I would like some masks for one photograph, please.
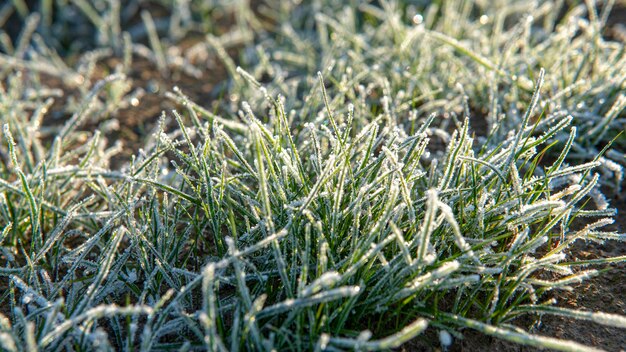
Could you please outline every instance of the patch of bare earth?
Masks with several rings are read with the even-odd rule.
[[[572,292],[562,293],[559,300],[562,306],[570,308],[626,315],[626,262],[610,266],[609,271],[580,285]],[[547,316],[542,319],[542,324],[537,331],[546,335],[573,340],[610,351],[626,351],[626,333],[623,329],[611,328],[588,322],[574,320],[560,317]],[[626,246],[622,242],[608,241],[602,245],[585,245],[581,242],[574,250],[579,259],[583,260],[603,257],[626,256]],[[612,206],[618,208],[618,213],[614,227],[619,233],[626,233],[626,197],[619,198],[615,197],[611,201]]]

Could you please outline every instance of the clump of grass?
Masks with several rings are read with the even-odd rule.
[[[0,160],[0,259],[0,345],[3,350],[284,350],[375,350],[395,348],[429,330],[438,331],[445,346],[469,329],[521,344],[564,350],[586,350],[581,344],[528,333],[514,325],[519,316],[553,314],[625,329],[626,318],[618,315],[560,308],[552,295],[599,274],[598,265],[625,261],[624,257],[578,260],[572,243],[624,240],[624,235],[606,229],[616,214],[597,187],[610,171],[619,179],[621,167],[608,159],[619,155],[620,148],[604,148],[623,115],[617,73],[623,72],[623,45],[606,41],[598,34],[606,15],[597,16],[593,7],[575,7],[559,23],[553,15],[559,3],[531,7],[514,1],[503,6],[504,16],[472,4],[451,2],[422,9],[395,2],[349,6],[333,0],[296,6],[288,2],[269,2],[259,8],[259,18],[246,3],[222,4],[190,18],[188,8],[202,8],[197,2],[177,1],[165,36],[163,22],[144,11],[140,14],[148,46],[138,45],[123,25],[124,7],[112,0],[106,8],[86,1],[72,1],[96,30],[93,44],[102,48],[84,55],[76,68],[51,65],[59,59],[52,51],[25,45],[0,57],[9,66],[1,75],[0,119],[4,126]],[[109,145],[105,121],[93,135],[80,126],[115,117],[117,109],[130,107],[144,93],[132,90],[128,76],[134,54],[147,56],[163,74],[180,69],[191,73],[198,68],[168,55],[167,42],[201,26],[197,21],[237,10],[236,28],[224,35],[206,28],[207,40],[190,51],[210,48],[224,63],[232,78],[218,89],[229,99],[211,112],[174,87],[166,96],[181,108],[163,113],[154,133],[125,167],[110,171],[111,159],[121,148]],[[72,115],[59,129],[44,124],[60,92],[41,88],[40,73],[63,78],[65,86],[78,86],[77,103],[68,100],[62,110]],[[103,56],[123,56],[119,71],[91,85],[94,66]],[[228,55],[228,42],[234,38],[244,47],[235,61]],[[487,130],[475,132],[474,123],[486,111]],[[572,54],[578,50],[595,54],[582,62]],[[31,36],[37,25],[30,25],[23,38]],[[556,56],[564,46],[573,51]],[[581,71],[573,77],[571,64]]]
[[[270,76],[272,89],[286,97],[287,110],[300,105],[312,79],[318,69],[334,78],[327,86],[330,95],[346,104],[361,99],[369,101],[368,109],[382,109],[384,104],[401,114],[415,108],[422,115],[439,114],[433,126],[450,132],[463,124],[463,100],[466,95],[480,137],[499,140],[522,123],[525,102],[531,98],[536,73],[542,68],[546,69],[544,94],[535,119],[543,112],[571,115],[578,130],[569,158],[576,163],[599,159],[606,183],[618,193],[623,177],[620,164],[624,165],[624,135],[616,139],[624,125],[624,82],[626,62],[623,43],[607,40],[602,34],[614,2],[608,1],[600,10],[590,1],[570,7],[559,1],[538,3],[514,1],[499,4],[456,1],[419,6],[399,1],[384,2],[380,6],[364,3],[348,7],[341,1],[326,1],[317,5],[303,6],[281,1],[270,1],[258,10],[275,24],[255,48],[242,58],[247,68],[256,79]],[[613,141],[620,146],[600,156],[602,149]],[[250,87],[242,87],[233,96],[250,96]],[[555,137],[563,143],[569,134],[562,132]],[[389,98],[387,102],[379,100],[383,95]]]

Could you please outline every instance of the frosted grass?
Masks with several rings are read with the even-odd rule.
[[[625,261],[624,257],[577,260],[574,242],[624,240],[624,235],[608,229],[617,213],[598,187],[605,184],[617,191],[623,178],[623,140],[615,133],[623,123],[624,44],[606,40],[599,34],[608,12],[596,13],[594,6],[576,6],[557,22],[561,2],[505,2],[497,9],[453,1],[421,8],[394,1],[350,7],[339,1],[326,0],[298,6],[290,1],[269,1],[253,10],[246,2],[175,1],[162,5],[173,11],[167,19],[144,10],[132,24],[133,6],[114,0],[102,3],[75,0],[64,13],[56,2],[43,2],[38,14],[18,0],[6,6],[27,20],[18,43],[1,35],[0,120],[4,126],[0,157],[0,288],[0,347],[7,351],[75,349],[88,350],[293,350],[393,349],[433,329],[445,348],[467,328],[517,343],[560,350],[589,350],[587,346],[521,331],[512,325],[520,315],[552,314],[624,328],[624,316],[561,308],[550,298],[553,290],[568,290],[599,273],[602,265]],[[131,108],[147,91],[132,88],[132,62],[138,57],[146,58],[164,75],[186,73],[193,77],[222,60],[230,76],[213,91],[214,109],[188,98],[184,89],[173,87],[164,97],[178,105],[177,110],[166,111],[144,145],[124,166],[111,170],[112,160],[122,149],[110,141],[120,107]],[[60,42],[49,39],[72,37],[63,27],[70,24],[88,27],[75,66],[65,63]],[[97,62],[112,57],[121,59],[114,73],[95,80]],[[170,50],[185,34],[200,31],[203,38],[186,50]],[[56,112],[55,100],[70,119],[61,127],[44,124]],[[59,77],[64,89],[48,89],[41,76]],[[228,14],[234,23],[226,33],[214,23]],[[70,100],[63,96],[68,88],[76,89]],[[487,127],[474,130],[480,119]]]

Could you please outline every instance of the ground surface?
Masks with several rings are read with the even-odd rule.
[[[156,85],[160,88],[154,92],[148,92],[137,107],[128,108],[119,112],[119,119],[123,122],[118,132],[110,136],[112,142],[118,139],[123,140],[126,146],[126,152],[116,159],[119,166],[127,162],[123,156],[130,156],[141,144],[141,136],[152,131],[157,122],[162,110],[170,110],[178,106],[164,98],[164,93],[176,86],[181,87],[185,93],[207,108],[211,108],[211,99],[205,99],[211,96],[212,88],[226,74],[221,68],[213,71],[207,71],[200,84],[193,78],[182,76],[178,79],[164,79],[157,74],[156,67],[144,61],[138,61],[133,76],[136,87],[144,87],[150,84]],[[562,292],[557,295],[559,301],[564,307],[620,314],[626,314],[626,264],[608,266],[609,271],[580,285],[572,292]],[[626,351],[626,335],[621,329],[605,327],[597,324],[559,317],[546,316],[536,321],[529,320],[518,323],[520,327],[529,328],[542,335],[577,341],[584,344],[599,347],[609,351]],[[467,329],[464,333],[464,339],[455,341],[449,351],[535,351],[536,349],[514,344],[484,335]],[[586,244],[578,243],[577,248],[579,259],[590,259],[626,255],[626,247],[621,243],[608,242],[604,245]],[[619,209],[614,228],[621,233],[626,233],[626,197],[615,196],[610,200],[612,205]],[[438,350],[436,338],[430,336],[429,342],[420,341],[409,342],[402,350]],[[475,126],[483,125],[479,118]],[[103,70],[107,68],[103,62]]]
[[[144,60],[135,60],[132,75],[134,88],[143,87],[155,87],[141,98],[138,105],[119,111],[117,115],[121,127],[107,136],[111,145],[117,140],[123,140],[126,150],[114,160],[117,166],[124,165],[141,144],[142,137],[152,132],[162,111],[177,108],[175,104],[165,98],[164,93],[178,85],[191,99],[210,109],[213,99],[212,88],[227,75],[222,67],[217,66],[204,72],[200,79],[188,77],[183,74],[165,79],[159,75],[155,66]],[[579,286],[572,292],[560,292],[557,296],[562,306],[593,311],[602,311],[610,313],[626,314],[626,264],[611,266],[610,271]],[[546,316],[541,318],[538,323],[527,321],[519,325],[525,328],[532,323],[534,331],[542,335],[574,340],[588,345],[597,346],[610,351],[622,351],[626,349],[626,334],[623,330],[604,327],[591,323],[576,321],[563,318]],[[504,342],[473,331],[464,331],[464,340],[456,340],[452,346],[451,351],[476,351],[480,350],[501,351],[530,351],[534,349]],[[609,242],[604,245],[578,244],[579,259],[588,259],[626,255],[626,247],[622,244]],[[626,196],[615,196],[610,200],[612,206],[618,208],[619,214],[614,228],[621,233],[626,233]],[[624,34],[618,27],[626,24],[626,8],[620,8],[613,11],[607,35],[616,37]],[[417,341],[408,343],[402,350],[430,350],[437,349],[435,340],[429,342]],[[113,59],[101,63],[100,69],[103,73],[112,71],[116,63]],[[67,117],[50,113],[51,121],[44,121],[44,125],[53,126]],[[58,85],[52,78],[47,84],[51,87]],[[73,93],[67,91],[65,99]],[[104,75],[95,75],[94,79],[100,78]],[[481,126],[480,120],[473,126]],[[98,127],[89,125],[84,128]]]
[[[592,311],[600,311],[626,315],[626,263],[611,266],[609,271],[598,277],[589,280],[578,286],[571,292],[561,292],[557,296],[561,306]],[[543,316],[534,329],[538,334],[571,340],[610,351],[626,351],[626,333],[621,329],[602,326],[597,324],[559,317],[551,316]],[[536,349],[517,345],[484,336],[475,332],[467,332],[465,340],[457,342],[450,351],[477,351],[481,350],[500,351],[535,351]],[[604,245],[584,244],[578,244],[580,259],[592,259],[600,257],[619,256],[626,255],[626,248],[622,243],[608,242]],[[612,205],[618,208],[615,227],[620,233],[626,232],[626,199],[616,197],[611,200]]]
[[[200,80],[181,74],[173,77],[165,78],[158,74],[156,66],[145,60],[136,60],[132,74],[134,87],[155,86],[154,91],[149,91],[136,107],[131,107],[120,111],[118,117],[121,122],[120,130],[109,137],[112,144],[117,140],[123,140],[127,149],[115,160],[120,167],[129,159],[123,160],[142,146],[143,137],[155,127],[162,111],[177,108],[175,104],[165,98],[164,93],[177,86],[195,101],[207,108],[211,108],[213,87],[228,74],[222,66],[204,72]],[[607,272],[580,285],[573,292],[560,292],[556,296],[563,307],[626,315],[626,263],[608,266]],[[545,316],[533,321],[527,320],[518,323],[520,327],[529,328],[542,335],[571,340],[611,351],[626,351],[626,334],[623,330],[561,317]],[[464,339],[455,341],[449,351],[533,351],[538,350],[531,347],[522,346],[487,336],[468,329],[464,334]],[[610,241],[603,245],[577,243],[578,259],[591,259],[626,255],[626,247],[621,243]],[[611,37],[625,34],[619,27],[626,24],[626,7],[618,7],[612,12],[606,34]],[[616,195],[610,200],[612,206],[619,210],[614,229],[621,233],[626,233],[626,195]],[[436,339],[431,335],[428,342],[414,341],[407,344],[402,350],[438,350]],[[110,60],[103,63],[100,69],[104,72],[112,70],[116,61]],[[479,117],[473,121],[473,128],[478,129],[485,128],[485,122]]]

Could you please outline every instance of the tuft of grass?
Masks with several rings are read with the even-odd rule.
[[[601,37],[610,2],[600,14],[589,4],[564,8],[561,1],[530,4],[513,0],[489,7],[479,2],[448,1],[421,7],[398,1],[362,3],[326,0],[311,2],[269,1],[253,8],[246,2],[175,1],[150,3],[168,10],[168,17],[160,17],[135,3],[76,1],[66,4],[44,1],[35,13],[18,0],[3,7],[27,19],[16,46],[4,32],[0,57],[0,120],[4,126],[0,162],[0,347],[8,351],[65,350],[380,350],[396,348],[430,330],[439,331],[443,347],[469,329],[524,345],[568,351],[591,349],[577,343],[529,333],[514,325],[521,316],[553,314],[626,329],[624,316],[559,308],[552,295],[602,273],[601,265],[625,261],[624,257],[577,260],[575,242],[624,241],[624,235],[607,229],[616,215],[599,187],[610,184],[617,193],[622,182],[624,106],[623,79],[626,68],[624,45]],[[135,155],[120,168],[114,160],[125,147],[112,143],[122,110],[131,111],[150,89],[134,86],[133,61],[139,56],[153,63],[161,75],[200,77],[206,66],[221,60],[230,76],[214,89],[214,109],[193,101],[178,86],[163,95],[178,106],[164,113]],[[85,41],[68,48],[62,38],[74,38],[70,24],[87,27]],[[115,71],[99,79],[98,63],[108,58],[120,59]],[[184,51],[173,44],[200,30],[204,39]],[[45,77],[57,77],[62,88],[51,87]],[[213,25],[227,16],[233,27]]]

